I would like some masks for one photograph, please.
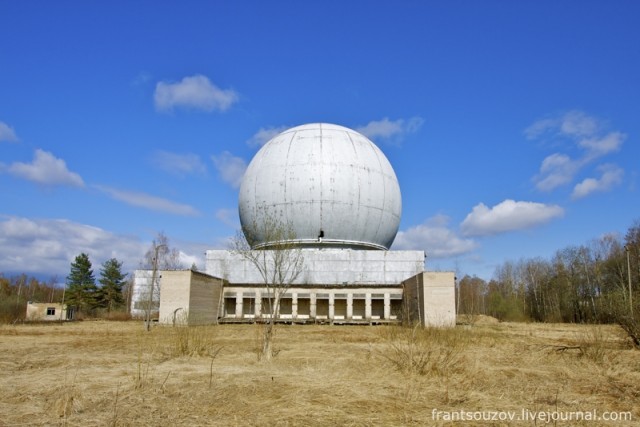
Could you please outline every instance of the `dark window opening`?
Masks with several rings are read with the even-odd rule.
[[[372,318],[377,318],[381,319],[384,318],[384,300],[376,299],[371,301],[371,310]]]
[[[365,300],[361,299],[354,299],[353,301],[352,310],[353,318],[356,319],[364,319],[365,315]]]
[[[298,316],[309,316],[310,314],[310,299],[308,298],[298,298],[298,303],[297,312]]]
[[[47,316],[54,316],[56,311],[54,307],[48,307],[46,313]]]
[[[319,318],[328,318],[329,310],[329,301],[326,299],[317,299],[316,302],[316,317]]]
[[[236,298],[234,297],[232,298],[224,298],[224,308],[225,316],[235,316],[236,312]]]

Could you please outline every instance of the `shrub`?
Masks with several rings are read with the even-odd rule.
[[[411,327],[389,327],[386,345],[381,355],[399,371],[409,374],[446,376],[460,365],[463,358],[463,351],[469,341],[467,333],[461,329],[453,328],[423,328],[418,325]]]

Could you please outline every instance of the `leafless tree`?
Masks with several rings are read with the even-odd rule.
[[[176,248],[172,248],[170,245],[169,239],[163,231],[161,231],[152,242],[147,251],[141,263],[141,268],[151,270],[154,265],[155,249],[159,248],[158,253],[157,268],[161,270],[174,270],[184,268],[184,267],[180,260],[180,251]]]
[[[145,328],[149,329],[152,317],[156,316],[159,309],[160,291],[160,279],[159,270],[174,270],[184,268],[180,260],[180,254],[179,250],[170,246],[169,239],[164,232],[160,231],[153,240],[140,263],[140,268],[146,270],[152,271],[148,289],[143,292],[139,295],[135,304],[137,308],[144,310],[145,314]]]
[[[256,224],[251,229],[257,231],[265,242],[269,242],[266,247],[255,248],[256,244],[251,232],[242,233],[238,232],[232,243],[232,250],[250,262],[258,271],[263,282],[268,304],[265,317],[265,307],[262,307],[262,314],[265,318],[261,339],[260,360],[270,361],[274,354],[273,342],[276,322],[279,315],[281,299],[294,282],[301,276],[304,266],[304,259],[301,247],[295,243],[295,233],[290,223],[286,223],[276,219],[269,215],[264,215],[261,219],[260,224]]]

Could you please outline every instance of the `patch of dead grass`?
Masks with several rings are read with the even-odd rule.
[[[318,425],[434,425],[432,410],[450,411],[461,410],[564,410],[631,411],[636,421],[640,419],[640,364],[638,351],[628,346],[616,327],[604,326],[475,323],[473,327],[459,327],[453,330],[416,330],[388,327],[296,325],[278,327],[275,342],[278,355],[270,364],[256,361],[256,325],[229,325],[200,328],[207,351],[175,351],[177,331],[169,327],[156,327],[147,334],[140,322],[113,322],[99,321],[57,325],[21,325],[0,327],[0,419],[4,425]],[[389,359],[394,347],[413,342],[423,351],[432,351],[431,367],[422,372],[398,370]],[[556,352],[552,346],[596,345],[597,351],[594,357],[574,351]],[[215,356],[208,350],[222,348]]]

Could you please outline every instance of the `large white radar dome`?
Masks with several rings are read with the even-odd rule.
[[[295,242],[308,247],[341,247],[363,249],[388,249],[395,238],[401,217],[401,193],[394,170],[381,150],[365,136],[353,130],[333,124],[315,123],[291,128],[277,135],[261,148],[249,164],[241,184],[239,196],[239,212],[242,229],[252,248],[268,248],[271,244],[267,223],[285,224]]]

